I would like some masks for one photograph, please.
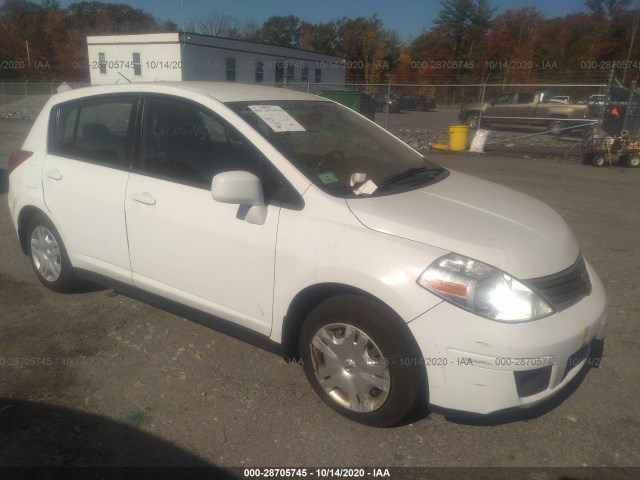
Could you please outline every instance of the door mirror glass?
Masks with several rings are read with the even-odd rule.
[[[261,183],[257,176],[246,171],[229,171],[213,176],[211,190],[213,199],[219,202],[249,206],[257,206],[264,205],[264,197]]]

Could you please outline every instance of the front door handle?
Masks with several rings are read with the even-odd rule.
[[[62,174],[57,170],[49,170],[51,171],[46,171],[45,174],[47,177],[58,181],[62,179]]]
[[[155,205],[156,201],[156,199],[150,194],[146,192],[145,192],[141,194],[135,194],[137,193],[132,194],[132,198],[134,201],[148,205]]]

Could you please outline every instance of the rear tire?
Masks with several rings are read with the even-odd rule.
[[[48,288],[57,292],[70,292],[75,279],[72,266],[60,235],[50,219],[43,214],[37,214],[30,221],[26,232],[27,251],[32,267],[39,281]]]
[[[597,155],[596,157],[595,155],[592,161],[592,165],[598,167],[603,167],[606,163],[606,161],[605,156],[601,155]]]
[[[299,339],[299,349],[307,378],[318,395],[335,411],[348,418],[363,424],[379,427],[391,426],[406,417],[426,397],[426,372],[422,363],[419,348],[407,325],[387,307],[371,299],[353,295],[338,295],[323,302],[313,309],[304,322]]]

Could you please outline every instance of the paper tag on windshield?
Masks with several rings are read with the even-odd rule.
[[[369,180],[368,179],[365,183],[356,190],[353,192],[359,195],[362,194],[371,194],[376,191],[378,187],[377,186],[373,181]]]
[[[275,132],[300,132],[307,131],[293,117],[279,106],[275,105],[254,105],[248,107],[257,115]]]
[[[334,173],[330,172],[327,172],[323,173],[319,173],[318,176],[321,181],[325,184],[337,182],[340,180],[338,178]]]
[[[364,182],[366,179],[366,173],[353,173],[350,178],[350,186],[354,186],[358,183]]]

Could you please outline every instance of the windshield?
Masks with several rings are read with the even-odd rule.
[[[391,194],[418,188],[445,178],[449,171],[429,161],[388,134],[346,108],[330,102],[277,100],[271,101],[235,102],[226,104],[260,133],[311,181],[327,193],[341,197],[353,197]]]

